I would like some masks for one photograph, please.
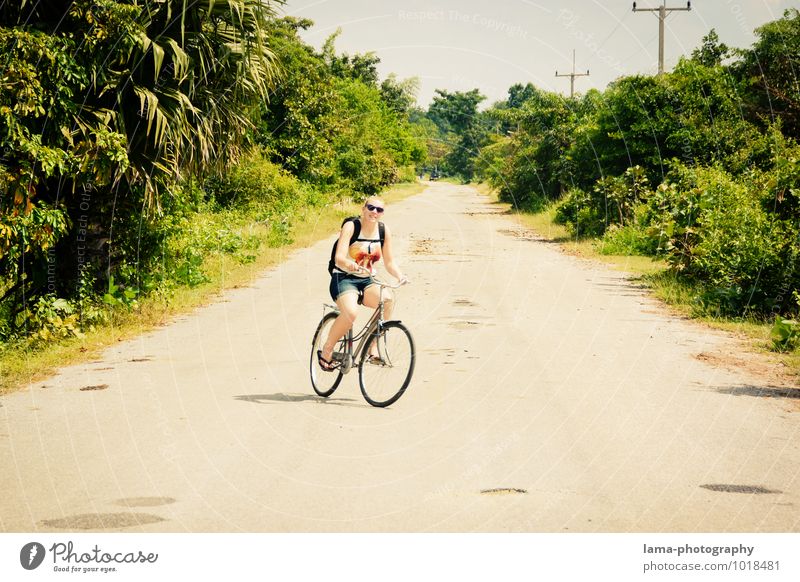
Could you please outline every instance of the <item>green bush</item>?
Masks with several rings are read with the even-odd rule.
[[[778,140],[771,162],[771,168],[764,174],[765,182],[763,186],[765,195],[764,201],[767,209],[772,210],[781,218],[796,223],[800,223],[800,145],[785,142],[790,140]]]
[[[571,189],[558,205],[556,212],[556,221],[569,227],[574,233],[584,236],[600,236],[612,225],[620,226],[635,225],[643,226],[646,222],[645,202],[652,196],[648,188],[648,181],[642,168],[636,166],[627,169],[622,176],[608,176],[597,181],[592,189],[587,192],[577,188]]]
[[[566,225],[576,236],[601,236],[605,231],[607,223],[607,214],[595,204],[592,195],[577,188],[572,188],[556,206],[554,219],[556,223]]]
[[[658,241],[651,237],[649,231],[638,225],[631,225],[621,226],[613,225],[608,228],[603,236],[599,250],[600,254],[614,255],[651,256],[657,254],[658,245]]]
[[[699,299],[705,310],[722,314],[739,315],[745,312],[767,312],[775,307],[778,291],[787,275],[787,237],[789,225],[766,212],[753,184],[737,180],[720,168],[690,168],[675,164],[667,183],[660,185],[651,201],[651,209],[656,218],[651,233],[663,237],[669,259],[677,270],[705,284],[706,291]]]
[[[75,304],[63,298],[59,298],[51,294],[38,297],[33,305],[26,307],[18,316],[18,327],[25,330],[29,342],[34,345],[51,341],[75,337],[83,337],[80,324],[80,317],[79,310]]]
[[[357,145],[353,145],[339,155],[337,159],[338,165],[338,180],[348,189],[368,195],[373,195],[378,193],[386,186],[396,181],[397,169],[392,159],[388,153],[382,150],[374,151],[369,147]]]
[[[415,182],[417,178],[417,174],[416,170],[414,166],[405,166],[398,169],[396,181],[400,183],[411,183]]]
[[[205,184],[205,191],[211,199],[224,208],[229,208],[235,205],[262,204],[273,204],[293,198],[301,188],[299,180],[283,170],[278,166],[264,158],[260,152],[255,152],[247,157],[225,174],[208,179]]]
[[[487,181],[493,187],[500,191],[507,185],[505,182],[505,172],[509,163],[509,159],[513,153],[511,138],[506,136],[501,136],[493,135],[489,137],[489,143],[482,148],[479,153],[474,162],[476,178]]]
[[[203,272],[202,268],[204,255],[198,249],[187,248],[176,257],[176,267],[174,273],[178,282],[189,287],[195,287],[210,280],[208,276]]]
[[[773,349],[776,351],[790,351],[800,346],[800,324],[795,320],[784,319],[777,315],[771,331],[771,339],[773,343]]]
[[[328,204],[341,193],[332,190],[326,191],[302,182],[265,158],[263,152],[255,151],[226,173],[210,178],[205,182],[206,207],[197,207],[197,211],[177,212],[164,221],[166,235],[163,254],[163,262],[175,283],[192,287],[205,283],[209,280],[203,266],[209,257],[225,255],[243,264],[254,262],[261,246],[278,247],[292,243],[292,223],[302,209]]]

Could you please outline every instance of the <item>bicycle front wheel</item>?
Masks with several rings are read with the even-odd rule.
[[[383,324],[380,331],[371,336],[362,353],[359,364],[359,381],[362,394],[369,404],[378,407],[386,407],[397,401],[403,395],[409,384],[415,367],[415,349],[413,340],[407,328],[401,322],[394,321]]]
[[[340,368],[330,371],[326,371],[320,366],[318,356],[318,351],[321,351],[336,317],[338,313],[332,312],[325,315],[320,322],[313,339],[310,357],[310,375],[313,388],[318,395],[324,397],[330,396],[336,389],[341,381],[343,375]]]

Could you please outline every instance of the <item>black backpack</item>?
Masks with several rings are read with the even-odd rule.
[[[350,245],[352,245],[359,237],[361,229],[360,217],[353,216],[344,219],[342,223],[342,228],[347,222],[352,221],[354,226],[354,231],[350,239]],[[331,252],[328,268],[328,273],[332,275],[335,264],[335,256],[338,242],[338,238],[334,243]],[[379,239],[382,246],[385,239],[385,226],[383,222],[379,222]]]

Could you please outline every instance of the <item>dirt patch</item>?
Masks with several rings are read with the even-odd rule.
[[[473,307],[477,306],[475,303],[467,299],[456,299],[451,303],[455,306]]]
[[[526,229],[497,229],[499,233],[509,236],[517,240],[529,241],[533,242],[544,241],[548,240],[533,231]]]
[[[702,488],[717,492],[719,492],[753,494],[781,494],[782,491],[768,489],[764,487],[747,485],[725,484],[705,484],[699,486]]]
[[[788,366],[767,354],[760,354],[748,352],[744,346],[735,353],[715,353],[703,352],[696,354],[695,358],[712,366],[733,371],[744,371],[765,384],[775,387],[790,388],[800,387],[800,378],[790,370]]]
[[[477,322],[471,321],[457,321],[449,323],[449,326],[458,329],[474,329],[475,327],[481,325]]]
[[[428,255],[433,254],[433,247],[434,239],[428,238],[414,238],[411,242],[410,254],[419,255]]]
[[[497,495],[520,494],[526,494],[527,490],[519,488],[494,488],[488,489],[481,490],[480,494],[489,495]]]
[[[455,354],[455,349],[448,348],[444,348],[436,349],[427,349],[421,350],[427,353],[439,355],[445,355],[447,356]]]
[[[494,209],[492,210],[468,211],[464,212],[464,214],[469,216],[492,215],[507,215],[511,213],[507,210],[499,209]]]
[[[100,384],[96,385],[93,385],[85,386],[79,389],[81,391],[95,391],[104,390],[108,388],[110,386],[107,384]]]

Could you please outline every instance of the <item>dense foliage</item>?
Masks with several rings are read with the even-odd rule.
[[[781,19],[758,28],[753,48],[735,51],[721,43],[713,29],[689,59],[682,59],[672,72],[654,77],[639,75],[619,78],[602,93],[595,91],[570,99],[528,85],[511,87],[508,98],[482,114],[500,121],[474,163],[481,177],[497,188],[501,198],[525,210],[535,210],[557,202],[556,218],[580,236],[602,237],[609,252],[665,256],[678,274],[705,289],[697,301],[704,311],[723,314],[796,315],[800,306],[800,157],[798,115],[800,108],[800,90],[797,73],[800,68],[800,13],[792,8]]]
[[[177,285],[196,286],[206,281],[205,260],[221,252],[242,263],[253,261],[260,245],[279,246],[290,240],[292,221],[302,208],[327,204],[342,197],[362,197],[423,172],[490,181],[505,200],[526,211],[557,204],[556,216],[579,236],[601,237],[608,252],[654,255],[667,259],[676,273],[702,290],[696,301],[706,313],[777,315],[776,340],[786,347],[797,344],[798,329],[791,318],[800,310],[800,105],[800,14],[795,8],[757,30],[754,46],[739,51],[723,44],[714,31],[667,75],[622,77],[605,89],[569,99],[525,83],[510,87],[507,100],[478,111],[485,98],[479,91],[438,91],[427,111],[415,106],[416,80],[379,79],[376,54],[338,54],[333,34],[319,51],[303,42],[299,34],[313,24],[308,20],[275,17],[276,0],[218,0],[193,4],[177,0],[44,0],[0,4],[0,345],[30,345],[77,336],[117,310],[132,310],[147,293],[168,296]]]
[[[413,134],[407,118],[407,110],[411,107],[413,81],[404,84],[391,77],[379,86],[376,66],[378,59],[373,55],[336,55],[333,44],[336,34],[327,40],[320,54],[302,42],[297,33],[311,25],[311,21],[285,18],[271,22],[271,46],[283,67],[284,79],[265,106],[254,139],[269,149],[271,159],[302,179],[318,185],[371,195],[399,179],[405,167],[413,176],[413,166],[425,158],[424,146]]]
[[[299,39],[298,30],[312,26],[310,21],[275,17],[274,6],[281,0],[221,0],[187,3],[180,0],[43,0],[0,4],[0,343],[26,339],[31,344],[75,335],[103,320],[114,309],[133,309],[145,293],[168,294],[175,285],[197,285],[205,281],[203,262],[212,252],[226,253],[245,263],[252,260],[260,244],[278,245],[290,240],[291,220],[301,207],[325,204],[341,196],[363,196],[410,175],[425,156],[424,143],[407,119],[413,104],[414,82],[390,78],[379,84],[376,55],[337,55],[333,36],[319,53]],[[249,222],[267,238],[240,235],[232,226]]]
[[[482,117],[478,112],[478,105],[486,98],[476,89],[466,92],[450,92],[443,90],[438,90],[427,112],[427,118],[436,125],[436,140],[445,144],[445,151],[440,160],[442,171],[446,174],[459,177],[465,181],[470,181],[474,174],[475,157],[485,143],[487,135]]]

